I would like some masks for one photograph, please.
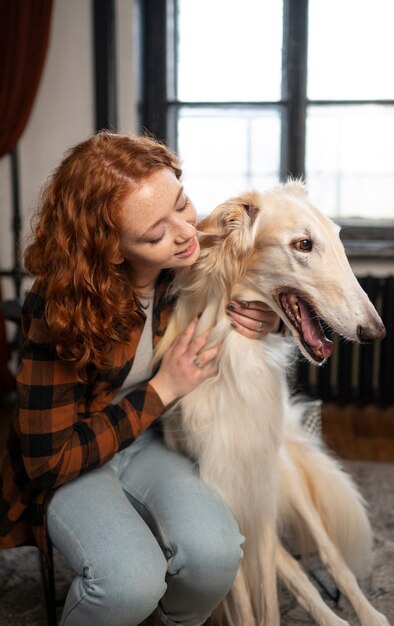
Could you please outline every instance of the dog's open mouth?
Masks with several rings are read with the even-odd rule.
[[[332,353],[333,345],[331,341],[325,335],[320,319],[307,301],[294,293],[279,293],[279,300],[282,308],[288,319],[299,335],[302,344],[314,361],[321,362],[330,357]]]

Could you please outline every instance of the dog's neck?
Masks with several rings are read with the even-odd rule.
[[[232,298],[239,300],[265,300],[261,295],[246,278],[244,268],[234,259],[229,258],[223,259],[223,251],[219,250],[214,254],[205,255],[203,250],[200,258],[194,266],[177,272],[174,281],[172,288],[174,294],[180,296],[164,336],[155,352],[154,362],[157,363],[176,337],[183,332],[192,319],[200,314],[200,318],[196,330],[196,335],[200,334],[209,327],[214,327],[206,347],[221,343],[232,330],[229,318],[226,314],[226,307]]]
[[[177,331],[182,332],[187,325],[195,316],[201,315],[196,330],[197,336],[209,327],[215,327],[214,338],[218,341],[222,341],[231,329],[228,316],[226,314],[226,307],[231,300],[245,301],[266,301],[264,295],[249,281],[245,275],[237,278],[231,285],[223,280],[223,276],[219,270],[206,273],[201,268],[193,267],[190,273],[183,272],[178,274],[175,287],[178,292],[184,295],[177,304],[175,316],[177,320]],[[193,284],[193,291],[189,288]]]

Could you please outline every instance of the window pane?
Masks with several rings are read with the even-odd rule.
[[[394,74],[393,70],[394,46],[393,28],[394,18],[394,0],[377,0],[366,2],[358,0],[309,0],[308,79],[308,97],[313,100],[368,99],[394,99]]]
[[[280,99],[281,83],[282,15],[282,0],[185,0],[178,0],[179,11],[178,18],[178,99],[185,102],[190,101],[210,102],[219,101],[274,101]]]
[[[180,110],[178,124],[178,151],[183,163],[185,189],[194,202],[200,215],[207,213],[229,197],[254,187],[261,189],[267,188],[279,180],[280,145],[280,112],[276,110],[238,109],[219,110],[212,108],[195,109],[184,107]]]
[[[325,107],[310,107],[307,120],[306,165],[306,179],[314,201],[330,216],[340,217],[394,218],[394,195],[393,191],[394,169],[394,106],[370,106]]]

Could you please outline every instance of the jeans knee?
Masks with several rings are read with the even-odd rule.
[[[187,585],[192,587],[201,598],[205,594],[210,596],[215,595],[219,598],[225,595],[232,585],[240,564],[243,554],[241,546],[244,539],[235,526],[218,528],[215,532],[212,528],[196,536],[185,545],[178,546],[178,550],[172,560],[172,567],[174,571]]]
[[[84,578],[85,596],[85,604],[99,606],[100,610],[97,614],[98,622],[95,617],[95,626],[113,623],[118,625],[133,626],[141,623],[154,611],[167,588],[165,580],[166,572],[166,562],[164,557],[159,561],[154,559],[151,563],[148,559],[137,564],[128,562],[118,564],[108,575],[94,577],[89,570]]]
[[[129,616],[134,615],[136,611],[140,612],[143,619],[150,615],[157,606],[166,589],[165,574],[156,571],[150,573],[148,577],[143,577],[139,578],[134,575],[133,577],[112,580],[110,584],[105,585],[104,594],[104,605],[112,616],[115,607],[123,607],[123,611]],[[140,623],[137,619],[135,623]]]

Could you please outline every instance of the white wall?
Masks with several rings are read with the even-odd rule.
[[[92,35],[92,0],[55,0],[54,4],[48,52],[40,85],[30,118],[18,146],[20,169],[21,208],[23,216],[23,242],[30,233],[30,218],[34,210],[40,190],[69,147],[89,136],[94,130],[94,77]],[[134,68],[135,61],[133,32],[134,0],[116,0],[118,75],[119,129],[128,133],[136,128],[136,113],[134,79],[135,75]],[[11,208],[10,158],[5,156],[0,162],[0,268],[10,268],[12,264],[12,240],[10,236]],[[3,298],[14,298],[11,280],[2,279]]]

